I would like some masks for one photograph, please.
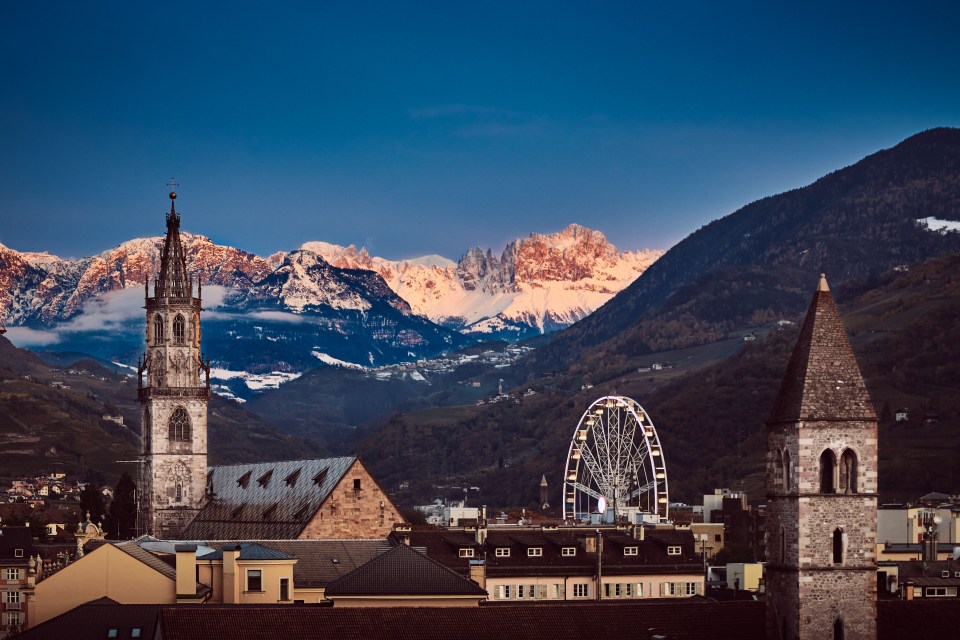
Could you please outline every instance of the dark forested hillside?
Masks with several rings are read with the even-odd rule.
[[[708,342],[731,329],[745,327],[771,316],[789,317],[802,308],[803,298],[796,286],[824,270],[834,284],[867,277],[937,256],[960,251],[960,233],[934,233],[917,222],[927,217],[960,220],[960,130],[941,128],[920,133],[887,150],[880,151],[851,166],[829,174],[807,187],[759,200],[696,231],[666,253],[634,283],[593,314],[560,334],[546,347],[531,355],[523,367],[525,373],[564,368],[592,347],[613,338],[643,321],[643,326],[628,342],[634,353]],[[763,278],[757,296],[739,297],[718,309],[712,302],[723,301],[725,288]]]

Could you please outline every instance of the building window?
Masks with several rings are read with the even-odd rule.
[[[838,527],[833,533],[832,538],[832,559],[834,564],[843,564],[843,546],[844,548],[843,539],[844,535],[842,529]]]
[[[561,550],[561,556],[576,556],[576,547],[563,547]]]
[[[841,456],[839,473],[840,479],[840,492],[847,494],[857,494],[857,460],[855,452],[847,448]]]
[[[783,452],[783,489],[786,493],[791,491],[791,457],[788,449]]]
[[[531,547],[527,549],[527,553],[528,557],[538,557],[542,556],[542,547]]]
[[[20,569],[16,568],[7,568],[5,572],[6,580],[20,580]]]
[[[180,502],[182,501],[182,484],[178,483],[176,486],[176,497],[175,501],[179,503]]]
[[[176,408],[171,417],[168,424],[168,436],[170,440],[179,441],[190,441],[191,437],[191,427],[189,417],[185,409],[181,406]]]
[[[164,341],[164,325],[162,316],[160,314],[156,314],[154,320],[154,340],[159,343]]]
[[[141,628],[135,628],[131,629],[131,638],[140,638],[141,636]]]
[[[956,597],[958,592],[957,587],[926,587],[924,593],[924,595],[928,597]]]
[[[638,555],[638,547],[634,546],[627,546],[629,547],[624,547],[623,552],[624,556],[634,556]]]
[[[836,493],[835,473],[836,465],[836,457],[832,450],[828,449],[820,455],[820,493],[827,493],[829,494]]]
[[[512,585],[499,585],[496,590],[497,597],[500,599],[510,599],[512,596]]]
[[[699,592],[699,583],[695,582],[689,582],[685,584],[685,594],[689,596],[697,595]]]
[[[495,549],[495,557],[510,557],[510,548],[499,547]]]
[[[355,492],[357,492],[361,490],[361,479],[356,477],[353,481],[353,488]]]
[[[178,314],[173,321],[173,338],[175,343],[180,344],[184,343],[185,335],[185,322],[182,315]]]
[[[834,623],[833,628],[833,640],[844,640],[844,627],[842,619],[837,618]]]
[[[780,528],[779,559],[781,563],[786,563],[786,546],[785,529],[782,525]]]
[[[118,638],[118,629],[116,628],[109,628],[107,632],[107,638]]]
[[[459,548],[459,557],[464,558],[470,558],[474,557],[474,548]]]
[[[279,585],[279,600],[284,602],[290,600],[289,585],[289,578],[281,578]]]
[[[784,488],[783,483],[783,453],[778,449],[776,453],[774,475],[774,481],[775,487],[782,489]]]
[[[589,597],[589,584],[577,583],[573,585],[573,597],[578,598],[584,598]]]
[[[682,555],[682,546],[667,546],[667,555]]]
[[[23,548],[16,548],[14,551],[14,557],[17,558],[23,558],[24,556],[24,552]]]
[[[252,570],[247,570],[247,586],[246,591],[251,592],[262,592],[262,574],[261,570]]]
[[[21,601],[21,595],[20,591],[8,591],[4,593],[4,602],[9,605],[12,604],[19,604]],[[8,609],[15,608],[7,606]]]

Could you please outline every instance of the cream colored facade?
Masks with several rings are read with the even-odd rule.
[[[550,576],[538,577],[534,576],[504,578],[487,576],[485,586],[492,601],[548,601],[565,600],[572,601],[611,600],[629,600],[672,597],[688,597],[704,594],[704,574],[661,575],[632,575],[602,576],[601,581],[601,590],[598,598],[596,577],[587,576],[564,577]]]
[[[29,617],[30,627],[34,626],[92,600],[107,597],[121,604],[176,604],[176,584],[172,576],[163,574],[113,545],[107,543],[38,583],[34,592],[34,611]]]

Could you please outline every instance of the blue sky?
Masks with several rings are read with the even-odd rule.
[[[176,176],[185,229],[261,254],[292,249],[308,239],[363,246],[389,259],[436,253],[456,259],[473,244],[500,249],[512,237],[555,231],[574,221],[601,230],[621,248],[668,247],[697,228],[755,199],[800,186],[931,126],[960,126],[960,2],[863,3],[435,2],[214,3],[38,2],[0,2],[0,189],[0,242],[18,250],[46,250],[66,256],[91,255],[130,238],[162,233],[169,176]]]

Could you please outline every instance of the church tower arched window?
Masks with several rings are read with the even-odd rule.
[[[838,527],[834,531],[832,537],[832,560],[834,564],[843,564],[844,548],[844,535],[842,529]]]
[[[191,428],[189,416],[183,407],[177,407],[173,413],[169,421],[169,439],[175,441],[189,441],[191,438]]]
[[[783,488],[785,492],[791,492],[791,458],[789,450],[785,450],[783,453]]]
[[[175,343],[180,344],[184,343],[185,337],[185,321],[182,315],[178,314],[173,321],[173,338]]]
[[[835,473],[836,465],[836,457],[832,450],[828,449],[821,454],[819,462],[820,470],[820,493],[836,493]]]
[[[159,343],[164,341],[164,325],[162,316],[159,314],[155,315],[153,324],[154,326],[154,340]]]
[[[851,449],[846,449],[841,457],[839,472],[839,492],[846,494],[857,494],[857,457],[855,452]]]

